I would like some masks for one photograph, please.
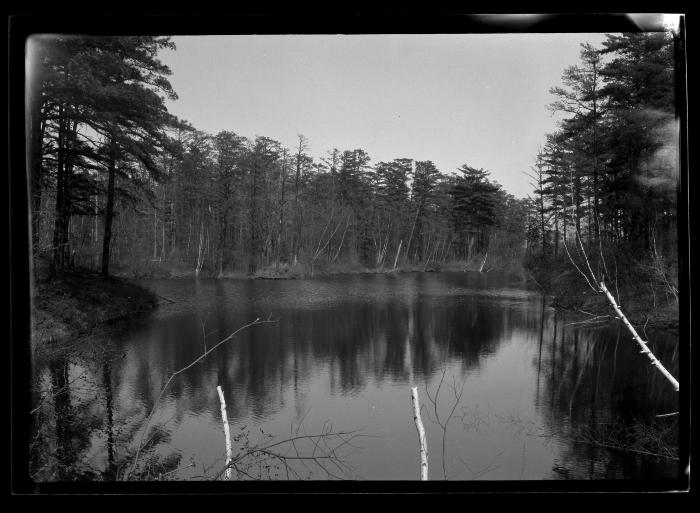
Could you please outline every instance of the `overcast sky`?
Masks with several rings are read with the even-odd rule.
[[[559,85],[563,68],[579,63],[580,43],[588,41],[598,47],[605,34],[470,34],[462,35],[373,35],[181,36],[173,38],[178,50],[163,52],[161,58],[172,70],[171,82],[180,99],[167,105],[171,112],[209,134],[228,129],[251,139],[259,134],[270,137],[291,148],[295,146],[298,133],[307,136],[312,157],[318,158],[334,147],[341,150],[365,149],[374,163],[399,158],[433,161],[441,172],[450,173],[463,164],[486,169],[510,193],[523,198],[531,191],[530,179],[521,172],[530,170],[538,146],[544,142],[544,134],[556,129],[556,121],[545,107],[552,99],[548,88]]]

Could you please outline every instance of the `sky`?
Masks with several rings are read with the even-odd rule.
[[[208,134],[228,130],[246,137],[267,136],[292,149],[297,145],[297,133],[308,138],[309,152],[316,160],[332,149],[346,150],[365,149],[374,163],[400,158],[432,160],[442,173],[451,173],[464,164],[485,169],[512,195],[523,198],[533,190],[528,176],[539,146],[544,144],[545,134],[556,129],[558,119],[545,107],[554,100],[548,89],[561,83],[563,69],[579,62],[580,44],[587,41],[599,48],[605,34],[577,34],[339,35],[281,35],[175,36],[176,51],[164,50],[159,57],[172,70],[171,83],[180,98],[168,102],[168,110]]]

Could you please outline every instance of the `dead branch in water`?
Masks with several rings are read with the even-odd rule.
[[[295,432],[291,432],[289,438],[278,441],[270,441],[265,444],[249,444],[246,435],[244,447],[213,476],[202,476],[208,479],[219,480],[224,473],[228,473],[232,470],[236,472],[237,476],[253,480],[262,479],[262,475],[255,476],[255,465],[262,467],[264,462],[265,469],[269,471],[270,466],[267,462],[273,461],[283,469],[287,479],[303,479],[292,463],[297,462],[312,474],[313,470],[307,465],[312,465],[324,472],[327,477],[338,480],[350,477],[353,470],[338,451],[346,446],[358,448],[350,443],[356,438],[363,436],[371,436],[359,434],[355,431],[344,431],[334,432],[326,421],[320,433],[316,434],[299,434],[301,423]],[[303,442],[311,445],[312,449],[308,452],[301,451],[298,445]]]
[[[131,467],[124,476],[125,480],[135,470],[137,465],[139,456],[144,446],[143,440],[152,417],[164,393],[168,386],[175,377],[189,369],[204,359],[209,354],[243,330],[250,327],[262,324],[278,322],[269,319],[261,321],[260,318],[256,318],[254,321],[239,328],[223,339],[186,366],[176,371],[171,375],[162,388],[146,420],[141,438]]]
[[[421,464],[421,480],[428,481],[428,454],[425,430],[420,415],[420,408],[417,387],[413,387],[411,390],[414,415],[414,420],[419,437]]]
[[[159,294],[154,294],[158,297],[167,301],[172,304],[174,304],[177,302],[173,300]]]
[[[226,479],[230,481],[231,475],[230,465],[231,459],[231,443],[229,427],[226,408],[226,404],[223,392],[220,386],[217,386],[217,391],[219,396],[221,407],[221,412],[222,420],[224,428],[226,448],[226,463],[227,467],[226,472]]]

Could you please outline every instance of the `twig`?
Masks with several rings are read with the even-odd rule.
[[[591,440],[573,439],[569,439],[570,441],[580,443],[586,443],[607,448],[614,449],[622,451],[633,452],[652,456],[661,457],[678,461],[679,458],[671,455],[666,455],[638,449],[629,448],[613,444],[608,444],[601,442]]]
[[[261,321],[260,318],[256,318],[256,320],[239,328],[219,342],[188,365],[174,372],[169,378],[159,393],[158,397],[154,403],[153,407],[146,420],[143,433],[141,437],[137,451],[131,468],[124,477],[126,478],[132,472],[135,470],[138,460],[138,458],[143,447],[143,439],[147,428],[160,400],[171,381],[178,375],[191,368],[220,346],[231,339],[242,330],[257,325],[266,323],[277,322],[275,321],[267,320]]]
[[[195,464],[196,463],[192,462],[187,465],[180,467],[168,472],[160,474],[159,476],[159,480],[162,480],[162,478],[179,471],[184,469],[189,468],[195,467]]]
[[[253,445],[234,457],[214,478],[217,479],[230,467],[239,472],[238,464],[251,456],[265,456],[279,461],[284,467],[288,478],[291,471],[295,477],[300,478],[299,474],[287,462],[298,461],[311,473],[313,472],[306,463],[309,462],[314,463],[331,477],[338,479],[342,479],[320,462],[328,461],[335,465],[341,472],[347,473],[338,463],[343,463],[335,451],[345,445],[349,445],[349,441],[356,437],[370,435],[359,435],[354,432],[337,432],[327,431],[324,423],[324,427],[320,434],[290,436],[290,438],[265,445]],[[310,441],[315,446],[311,455],[302,455],[294,442],[302,440]],[[270,450],[284,444],[290,444],[294,451],[292,455]],[[343,442],[331,447],[326,440],[334,437],[339,439]],[[348,441],[344,436],[351,436]],[[316,451],[321,452],[317,456]],[[252,479],[251,475],[245,474]]]
[[[438,412],[438,398],[441,387],[444,381],[447,369],[443,368],[441,379],[435,394],[432,398],[426,384],[426,394],[429,400],[433,405],[436,421],[442,430],[442,460],[443,476],[445,480],[447,477],[445,462],[447,428],[451,419],[453,416],[457,406],[459,405],[464,390],[465,382],[464,380],[458,394],[457,389],[457,385],[454,376],[452,385],[453,393],[455,397],[455,401],[449,414],[444,422],[440,420]],[[448,335],[448,348],[450,338]]]

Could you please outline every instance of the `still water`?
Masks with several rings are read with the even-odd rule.
[[[676,427],[657,423],[656,415],[678,411],[677,395],[639,352],[629,336],[617,325],[580,323],[585,317],[566,316],[546,306],[543,297],[518,276],[493,272],[342,276],[298,281],[231,280],[155,280],[142,283],[175,303],[164,302],[155,312],[118,324],[94,341],[92,353],[35,362],[39,390],[59,392],[41,405],[36,438],[59,463],[44,455],[37,464],[36,480],[124,478],[138,447],[143,445],[138,466],[141,478],[210,479],[218,478],[225,459],[225,442],[217,386],[221,386],[226,400],[234,457],[256,446],[270,449],[239,460],[233,478],[414,480],[419,478],[419,443],[411,406],[411,387],[418,387],[427,439],[431,479],[478,480],[605,479],[678,476],[676,454],[652,445]],[[678,371],[676,334],[647,332],[650,346],[674,376]],[[276,321],[248,328],[172,380],[158,401],[163,386],[173,372],[188,365],[230,333],[257,318]],[[622,434],[634,432],[646,442],[633,448]]]

